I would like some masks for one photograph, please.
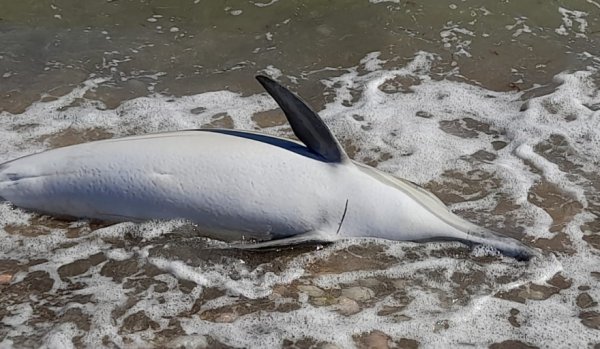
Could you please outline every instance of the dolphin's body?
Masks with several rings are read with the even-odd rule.
[[[233,130],[194,130],[137,136],[93,142],[55,149],[17,159],[0,165],[0,197],[20,207],[54,215],[89,218],[111,221],[135,221],[183,218],[195,223],[215,237],[225,240],[239,240],[250,238],[263,241],[251,246],[274,246],[309,241],[331,241],[347,237],[373,237],[394,240],[426,241],[439,240],[456,240],[470,244],[487,244],[508,255],[527,259],[533,251],[516,240],[497,234],[468,222],[453,214],[435,196],[411,183],[349,159],[338,142],[316,113],[296,96],[275,82],[265,77],[257,78],[283,109],[296,135],[303,143],[258,133]]]

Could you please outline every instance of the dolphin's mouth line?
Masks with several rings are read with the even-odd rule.
[[[16,173],[7,173],[6,175],[8,179],[8,180],[3,182],[17,182],[23,180],[34,179],[42,177],[46,177],[50,175],[43,174],[37,175],[20,175]]]
[[[76,172],[74,171],[67,172],[63,172],[59,173],[57,172],[49,173],[45,173],[32,175],[13,173],[6,173],[7,180],[0,180],[0,184],[5,184],[16,183],[20,181],[31,180],[41,178],[47,178],[49,177],[70,175]]]

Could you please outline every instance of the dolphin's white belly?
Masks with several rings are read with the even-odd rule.
[[[342,213],[344,200],[336,198],[340,181],[335,166],[316,159],[303,145],[286,140],[256,134],[231,131],[185,131],[126,138],[95,142],[57,149],[15,160],[0,167],[0,195],[18,206],[54,214],[119,221],[134,220],[184,218],[199,223],[205,228],[238,232],[259,238],[282,237],[319,229],[335,220],[330,208],[337,207],[336,216]]]

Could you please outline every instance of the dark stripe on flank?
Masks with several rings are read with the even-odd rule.
[[[307,147],[292,141],[267,135],[249,132],[225,129],[197,129],[189,131],[197,131],[219,133],[252,140],[278,147],[300,155],[320,161],[324,160],[321,156],[311,151]]]

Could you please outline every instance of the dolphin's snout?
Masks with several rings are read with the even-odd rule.
[[[529,261],[534,258],[542,256],[540,252],[533,248],[526,245],[518,240],[506,237],[503,237],[499,244],[494,244],[489,244],[496,248],[505,255],[513,258],[519,261]]]
[[[527,248],[524,248],[514,252],[515,253],[511,256],[518,261],[522,261],[526,262],[529,261],[534,258],[539,256],[539,254],[531,249]]]

